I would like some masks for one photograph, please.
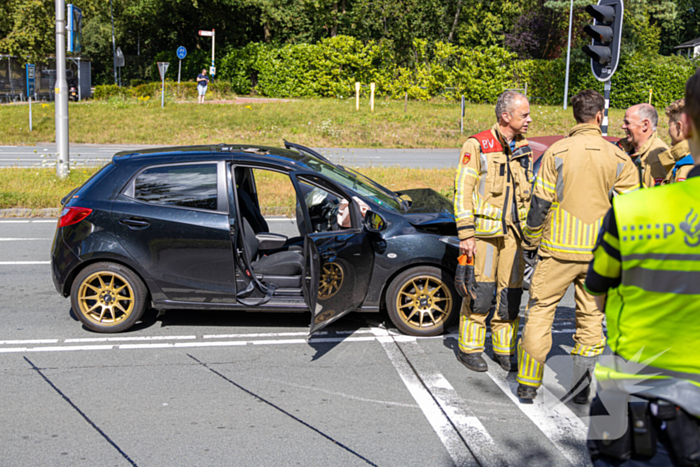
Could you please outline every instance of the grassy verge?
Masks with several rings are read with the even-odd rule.
[[[6,168],[0,170],[0,209],[15,208],[27,208],[34,209],[59,207],[61,198],[74,188],[85,182],[97,169],[73,170],[66,180],[57,180],[54,169],[32,169]],[[432,188],[451,198],[453,189],[454,169],[422,169],[376,167],[359,169],[364,174],[381,184],[393,190],[417,188]],[[278,215],[295,216],[295,194],[287,176],[266,171],[260,171],[264,175],[256,180],[261,207],[264,215]]]
[[[249,143],[280,146],[283,139],[314,147],[458,148],[470,135],[491,127],[495,119],[492,105],[467,105],[464,134],[460,134],[459,104],[447,101],[409,102],[406,113],[402,101],[379,100],[372,114],[366,100],[362,100],[360,111],[356,111],[354,99],[303,99],[290,102],[251,103],[247,105],[221,104],[202,105],[170,102],[162,109],[157,101],[111,99],[107,101],[92,101],[69,104],[70,126],[70,139],[72,143],[181,145],[231,143]],[[28,109],[26,105],[0,105],[0,144],[31,144],[55,141],[54,104],[33,104],[34,132],[28,132]],[[564,134],[574,125],[571,109],[565,111],[558,107],[533,105],[529,136]],[[622,136],[621,126],[624,110],[610,109],[610,136]],[[661,118],[659,134],[666,139],[665,118]]]

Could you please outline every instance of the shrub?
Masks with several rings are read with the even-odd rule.
[[[407,91],[410,98],[424,100],[439,96],[455,99],[462,95],[469,101],[494,103],[498,95],[506,89],[528,87],[528,95],[543,104],[561,104],[564,95],[565,60],[517,60],[517,56],[500,47],[468,48],[440,42],[414,41],[415,58],[409,67],[398,67],[389,42],[362,42],[354,37],[338,36],[312,44],[289,44],[282,47],[254,42],[238,49],[228,49],[220,63],[219,72],[221,80],[230,83],[232,91],[241,94],[255,93],[271,97],[330,97],[354,95],[354,83],[358,81],[364,84],[375,82],[377,86],[376,95],[402,99]],[[648,101],[649,89],[653,89],[653,105],[664,106],[683,95],[685,80],[694,73],[696,62],[680,57],[638,55],[623,57],[612,82],[611,106],[623,108],[636,103]],[[603,92],[603,85],[591,75],[589,60],[574,56],[570,70],[569,97],[586,88],[592,88]]]

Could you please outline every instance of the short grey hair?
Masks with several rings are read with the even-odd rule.
[[[640,120],[649,120],[652,126],[652,130],[656,132],[658,121],[658,114],[656,110],[652,105],[648,104],[639,104],[637,111],[637,115]]]
[[[519,99],[527,100],[526,96],[518,92],[514,91],[504,91],[498,98],[495,109],[497,120],[500,120],[500,118],[503,113],[507,113],[512,114],[515,109],[516,104]]]

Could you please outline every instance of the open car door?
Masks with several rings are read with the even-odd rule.
[[[305,264],[303,274],[303,286],[304,298],[311,312],[310,335],[359,307],[365,298],[371,278],[374,262],[374,252],[369,235],[363,225],[359,207],[355,201],[325,179],[311,175],[293,176],[297,193],[306,193],[299,200],[306,227],[304,247]],[[338,212],[343,209],[348,209],[349,221],[338,224]],[[343,200],[349,201],[348,207],[343,207]]]

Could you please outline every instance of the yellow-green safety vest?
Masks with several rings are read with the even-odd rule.
[[[598,364],[595,371],[598,382],[612,382],[625,392],[665,399],[675,403],[696,416],[700,416],[700,176],[679,184],[668,185],[640,191],[614,198],[614,208],[618,230],[621,259],[621,284],[608,292],[606,311],[608,337],[607,344],[614,355],[634,364],[614,365],[609,358]]]

